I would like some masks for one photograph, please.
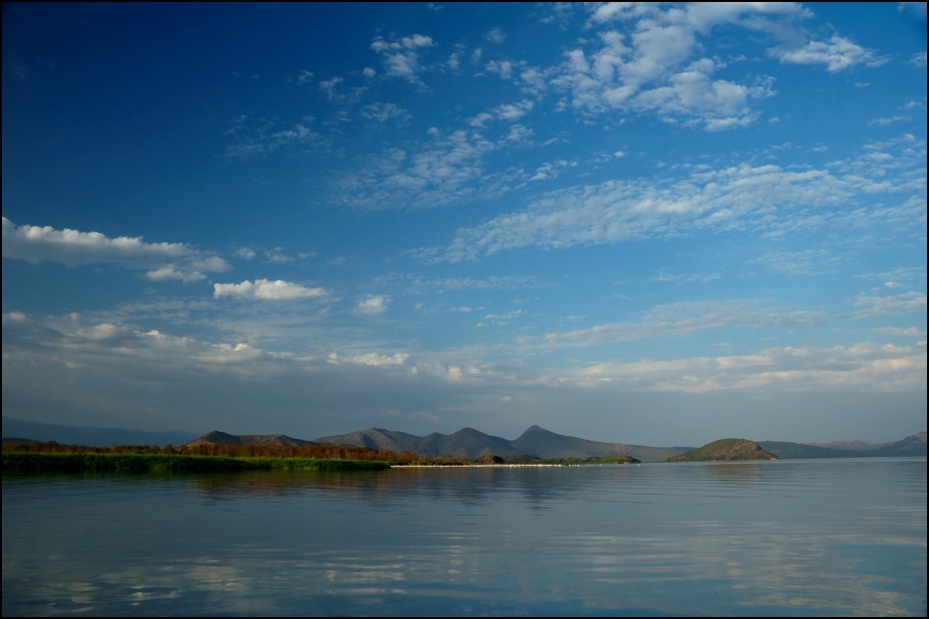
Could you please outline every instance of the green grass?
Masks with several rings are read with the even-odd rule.
[[[140,472],[164,471],[186,473],[243,471],[248,470],[308,470],[331,471],[367,471],[388,469],[390,464],[377,461],[342,460],[298,458],[236,458],[212,456],[198,456],[155,454],[104,454],[82,453],[30,453],[14,452],[2,454],[2,467],[4,472]]]

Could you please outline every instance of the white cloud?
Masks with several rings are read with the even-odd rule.
[[[920,291],[910,291],[891,296],[859,295],[855,302],[855,306],[869,308],[862,311],[862,315],[867,317],[891,314],[906,313],[918,311],[926,312],[927,306],[927,293]]]
[[[867,123],[870,126],[887,126],[894,123],[899,122],[909,122],[911,119],[911,117],[906,115],[897,115],[892,117],[880,117]]]
[[[140,237],[109,237],[99,232],[83,232],[71,229],[58,230],[48,226],[16,225],[4,216],[2,222],[2,257],[23,260],[35,264],[43,262],[54,262],[71,267],[94,264],[116,264],[127,267],[148,270],[147,278],[153,281],[177,280],[192,281],[203,279],[201,271],[214,272],[227,271],[231,268],[224,259],[194,249],[183,243],[147,243]]]
[[[295,75],[293,79],[294,82],[301,85],[310,83],[315,75],[311,72],[306,70],[302,70]]]
[[[396,353],[392,355],[386,355],[372,352],[348,356],[341,356],[334,352],[328,355],[327,362],[334,365],[346,363],[380,367],[403,367],[410,355],[407,353]]]
[[[726,67],[726,62],[704,51],[705,43],[714,27],[725,25],[747,33],[756,40],[761,35],[773,41],[768,53],[782,62],[825,65],[829,71],[835,72],[861,64],[876,66],[887,60],[839,35],[833,35],[827,42],[817,41],[797,25],[798,20],[810,16],[810,12],[797,3],[695,3],[667,8],[658,3],[602,3],[589,5],[588,27],[597,29],[597,36],[582,40],[580,45],[568,51],[550,85],[570,92],[570,106],[589,115],[613,111],[656,112],[667,122],[682,122],[712,131],[749,126],[760,116],[752,102],[774,95],[769,77],[710,79],[712,74]],[[536,84],[531,91],[540,92],[545,89]]]
[[[253,250],[247,247],[243,247],[238,249],[234,253],[234,255],[245,260],[250,260],[254,258],[257,253]]]
[[[285,123],[276,119],[254,118],[247,115],[241,115],[232,121],[225,134],[230,139],[225,148],[225,157],[243,159],[268,155],[277,151],[292,149],[321,148],[327,147],[330,142],[309,127],[314,120],[311,116],[303,118],[296,122]],[[332,80],[319,85],[331,98],[335,96],[334,91],[325,87],[334,81]]]
[[[281,280],[272,281],[265,279],[258,279],[253,282],[247,280],[237,284],[214,284],[214,298],[220,298],[226,296],[245,299],[284,301],[304,299],[317,299],[327,297],[330,293],[322,287],[310,288]]]
[[[356,309],[359,313],[366,314],[379,314],[385,312],[387,309],[390,299],[389,297],[380,295],[368,295],[357,303]]]
[[[392,103],[377,102],[363,107],[360,112],[363,117],[377,122],[381,124],[391,121],[401,124],[408,122],[412,117],[409,111]]]
[[[513,77],[514,69],[516,68],[513,62],[509,61],[499,61],[493,60],[488,62],[485,68],[487,72],[497,74],[503,79],[508,80]]]
[[[694,393],[740,390],[755,390],[771,387],[792,391],[853,390],[857,392],[890,393],[905,391],[926,391],[926,343],[903,347],[879,345],[866,342],[846,347],[820,348],[771,348],[755,354],[738,356],[685,358],[665,361],[646,360],[630,363],[605,362],[548,374],[547,381],[556,385],[595,387],[611,384],[641,387],[649,390]]]
[[[925,328],[911,327],[904,328],[894,327],[883,327],[874,329],[874,331],[882,334],[903,337],[920,337],[925,338],[927,333]]]
[[[657,111],[667,122],[682,117],[709,130],[716,130],[745,126],[754,121],[758,114],[750,106],[751,100],[767,97],[773,93],[768,79],[758,78],[750,84],[740,84],[727,80],[709,78],[719,68],[713,60],[704,58],[684,64],[698,48],[698,21],[713,21],[710,17],[672,11],[665,14],[654,13],[654,8],[647,8],[650,18],[639,21],[633,34],[627,35],[618,31],[601,32],[599,48],[589,52],[580,47],[568,51],[559,75],[551,82],[555,87],[572,91],[572,107],[590,113],[600,113],[610,110],[625,110],[639,112]],[[613,7],[606,11],[612,16],[618,8]]]
[[[386,41],[381,37],[376,37],[371,44],[371,49],[380,54],[388,76],[399,77],[413,83],[421,84],[418,74],[421,69],[418,50],[431,47],[436,44],[430,36],[415,34],[410,37],[404,37],[399,40],[391,41]]]
[[[908,136],[891,143],[868,145],[857,159],[830,163],[826,168],[786,169],[773,165],[735,165],[717,169],[683,168],[681,177],[655,180],[616,180],[553,191],[520,211],[501,215],[476,227],[458,230],[443,256],[453,262],[525,247],[554,248],[613,243],[646,238],[670,238],[683,235],[728,230],[753,231],[773,237],[826,225],[860,227],[880,222],[884,225],[911,226],[913,221],[925,218],[925,143]],[[897,202],[873,202],[872,195],[895,195]]]
[[[764,264],[773,271],[794,275],[802,275],[811,276],[832,273],[838,270],[842,263],[842,258],[822,249],[811,250],[769,252],[760,257],[756,262]]]
[[[164,281],[177,280],[186,283],[194,281],[199,281],[205,279],[204,275],[198,271],[179,271],[170,265],[150,271],[146,273],[146,278],[152,281]]]
[[[495,141],[487,138],[480,131],[460,130],[447,135],[433,128],[428,132],[432,140],[410,150],[394,148],[370,158],[355,171],[345,173],[333,180],[333,200],[350,206],[373,209],[400,208],[429,208],[479,197],[490,198],[509,190],[507,173],[489,173],[486,169],[486,158],[492,153],[525,144],[532,133],[525,127],[519,124],[510,126],[507,133]]]
[[[882,64],[887,60],[876,56],[872,50],[868,50],[839,35],[833,35],[828,42],[812,41],[801,47],[795,48],[778,47],[768,51],[772,56],[786,63],[803,64],[825,64],[828,71],[833,73],[844,70],[859,64],[866,64],[873,67]]]
[[[544,349],[597,346],[614,343],[666,337],[679,337],[704,331],[737,326],[769,327],[780,326],[819,325],[829,320],[830,316],[817,312],[784,310],[770,307],[770,303],[759,300],[735,300],[723,302],[685,302],[660,305],[650,309],[638,320],[602,324],[587,328],[564,332],[547,334],[538,345]]]
[[[913,53],[913,55],[908,62],[918,68],[926,68],[927,64],[927,52],[925,51]]]
[[[488,41],[499,44],[504,42],[506,38],[505,34],[503,32],[500,28],[493,28],[484,36]]]
[[[344,81],[344,79],[340,77],[334,77],[319,83],[319,87],[327,96],[328,100],[335,100],[341,98],[337,91],[339,87]]]

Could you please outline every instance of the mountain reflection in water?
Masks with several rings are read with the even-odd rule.
[[[907,459],[533,468],[397,469],[373,473],[267,472],[194,476],[3,476],[3,615],[152,615],[161,614],[392,615],[531,614],[926,615],[926,459]]]

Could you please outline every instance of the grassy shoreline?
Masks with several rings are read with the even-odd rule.
[[[378,461],[305,458],[261,458],[149,454],[44,453],[4,452],[2,456],[2,472],[32,473],[37,472],[137,472],[141,473],[159,471],[190,473],[247,471],[252,470],[305,470],[328,471],[376,471],[390,468],[389,463]]]

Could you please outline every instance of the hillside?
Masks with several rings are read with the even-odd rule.
[[[872,455],[869,450],[847,449],[842,449],[818,446],[813,445],[779,441],[759,441],[758,445],[764,450],[774,454],[780,459],[811,459],[834,458],[853,458],[868,457]]]
[[[299,447],[306,445],[318,445],[315,442],[292,438],[282,434],[268,435],[232,435],[218,431],[212,431],[184,445],[184,447],[189,447],[204,444],[249,445],[266,446],[275,445]]]
[[[852,441],[833,441],[828,443],[816,442],[808,442],[803,444],[805,445],[844,450],[868,450],[880,448],[890,445],[892,442],[879,444],[875,443],[869,443],[858,440]]]
[[[687,451],[688,447],[652,447],[599,442],[556,434],[538,426],[532,426],[518,438],[512,441],[483,433],[471,428],[465,428],[450,435],[434,433],[422,438],[400,432],[376,428],[340,435],[332,435],[314,439],[316,443],[341,445],[362,446],[399,451],[410,450],[421,454],[463,456],[474,458],[488,455],[511,456],[519,454],[539,458],[587,458],[623,454],[644,462],[658,462]]]
[[[736,461],[769,460],[777,460],[777,456],[761,448],[760,444],[744,439],[728,438],[715,441],[696,449],[667,459],[672,462]]]
[[[905,438],[901,440],[871,451],[869,453],[876,456],[895,457],[910,457],[927,456],[927,432],[924,431]]]
[[[859,441],[848,443],[840,442],[815,444],[811,443],[796,443],[776,441],[760,441],[759,445],[765,450],[777,455],[779,459],[857,458],[866,457],[914,457],[927,456],[926,431],[909,436],[899,441],[881,444],[870,444]],[[831,447],[826,445],[846,445],[841,447]]]

